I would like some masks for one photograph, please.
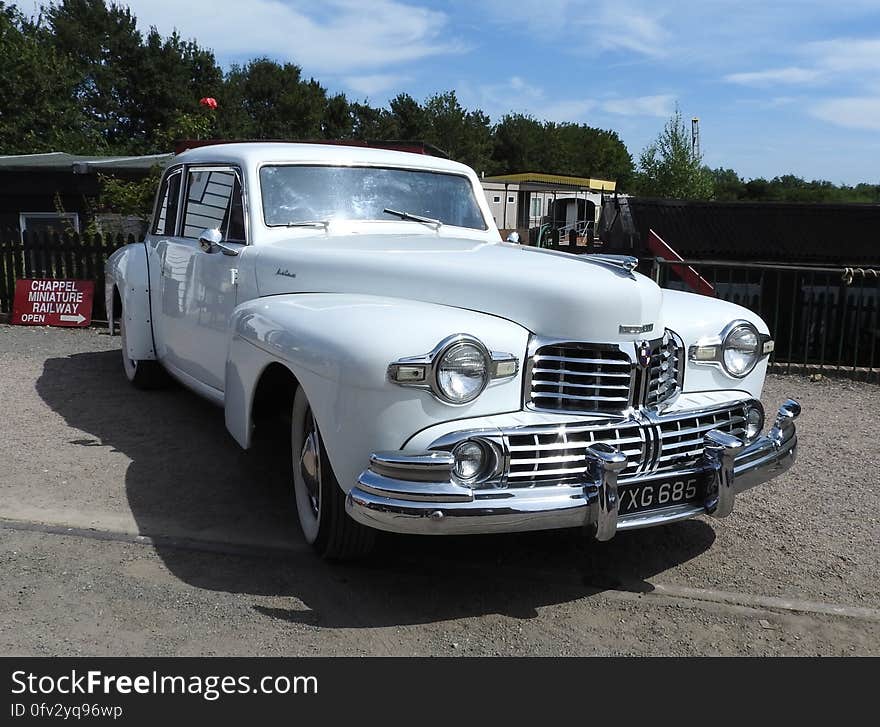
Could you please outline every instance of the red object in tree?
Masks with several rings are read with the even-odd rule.
[[[216,109],[218,105],[216,99],[212,97],[205,97],[199,100],[200,105],[205,106],[212,109]]]

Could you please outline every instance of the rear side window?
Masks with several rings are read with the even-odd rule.
[[[164,235],[175,235],[178,205],[182,175],[179,169],[166,176],[162,183],[159,198],[159,205],[153,230],[153,234]]]
[[[245,242],[244,218],[241,183],[235,170],[224,168],[222,169],[197,169],[188,171],[187,189],[183,222],[183,237],[198,238],[205,229],[219,229],[225,241]]]

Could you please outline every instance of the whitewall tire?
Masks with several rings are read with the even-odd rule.
[[[351,519],[345,511],[345,494],[339,485],[331,468],[317,422],[302,387],[298,387],[294,399],[291,422],[291,476],[294,498],[300,524],[305,539],[324,558],[342,560],[362,557],[371,551],[375,539],[375,531],[363,526]]]

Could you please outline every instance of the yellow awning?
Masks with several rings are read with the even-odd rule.
[[[616,181],[551,174],[533,173],[519,173],[514,174],[485,177],[483,181],[501,183],[517,184],[552,185],[558,187],[574,187],[599,192],[613,192],[616,187]]]

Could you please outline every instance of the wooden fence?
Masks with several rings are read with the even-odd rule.
[[[12,310],[16,280],[34,278],[91,280],[95,282],[95,294],[92,317],[96,320],[107,320],[104,302],[104,267],[107,257],[118,248],[136,240],[133,236],[107,236],[82,234],[42,235],[24,233],[14,230],[0,230],[0,313],[9,314]]]

